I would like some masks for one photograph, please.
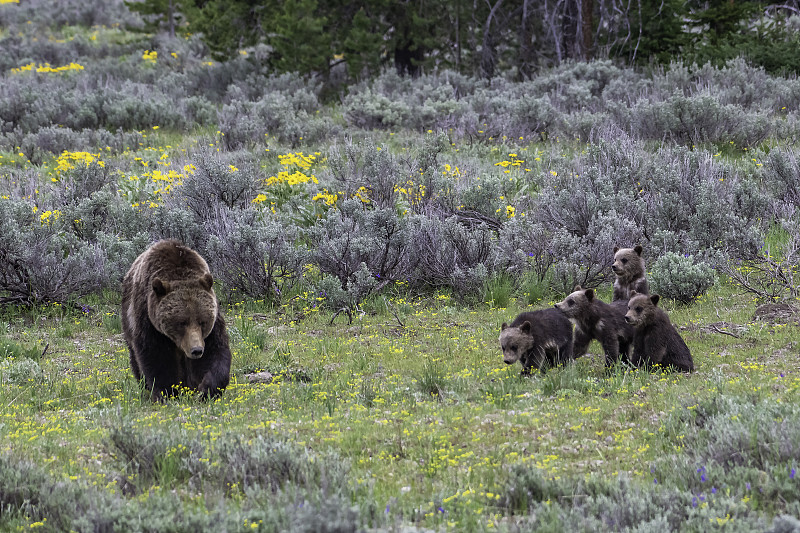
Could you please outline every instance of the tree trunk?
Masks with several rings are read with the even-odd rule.
[[[175,10],[173,0],[169,0],[168,5],[168,12],[167,12],[169,32],[170,38],[175,38],[175,29],[174,12]]]
[[[481,71],[483,76],[487,78],[493,77],[496,60],[496,52],[494,48],[494,40],[491,31],[492,20],[504,0],[498,0],[492,8],[487,18],[484,28],[481,56]]]
[[[593,0],[581,0],[581,33],[582,37],[581,42],[581,50],[583,59],[587,60],[591,59],[593,52],[593,18],[594,4]]]

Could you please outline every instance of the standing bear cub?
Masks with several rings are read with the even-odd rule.
[[[226,327],[212,286],[213,280],[206,262],[198,253],[175,240],[164,240],[155,243],[137,258],[123,279],[122,292],[121,318],[123,334],[130,352],[130,364],[136,380],[142,379],[153,400],[161,400],[176,393],[178,385],[199,391],[204,398],[216,396],[229,384],[231,355]]]
[[[555,304],[555,308],[559,309],[567,318],[575,324],[574,337],[574,354],[576,358],[585,355],[592,339],[596,339],[601,343],[605,356],[605,366],[611,366],[621,357],[623,362],[628,362],[630,347],[633,340],[633,328],[624,320],[625,309],[621,301],[610,304],[601,301],[597,298],[593,289],[582,290],[580,286],[576,286],[573,293],[569,294],[562,302]]]
[[[628,303],[628,309],[625,318],[635,329],[632,363],[636,366],[649,366],[657,364],[691,373],[694,369],[693,361],[689,349],[671,322],[665,311],[658,307],[659,295],[652,295],[640,294],[634,291]]]
[[[613,292],[612,301],[623,300],[627,300],[631,298],[630,291],[636,291],[641,294],[649,294],[649,286],[645,274],[645,265],[642,256],[643,247],[638,245],[633,248],[622,248],[614,247],[614,260],[611,268],[616,277],[613,286]]]
[[[561,313],[554,309],[544,309],[519,314],[510,325],[503,322],[499,339],[505,363],[510,365],[519,360],[523,366],[522,374],[527,375],[531,373],[531,368],[540,369],[543,374],[548,367],[553,367],[573,359],[573,339],[572,324]]]

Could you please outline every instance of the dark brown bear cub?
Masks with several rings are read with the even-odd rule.
[[[574,354],[576,358],[585,355],[592,339],[599,340],[604,350],[606,366],[612,366],[621,356],[623,362],[628,362],[630,347],[633,340],[633,329],[624,319],[625,308],[620,304],[608,304],[599,300],[592,289],[583,290],[577,285],[574,291],[561,302],[554,306],[575,324],[574,339]]]
[[[612,301],[622,300],[626,300],[630,299],[630,292],[634,290],[641,294],[649,294],[649,286],[645,274],[645,266],[644,261],[641,255],[643,250],[642,246],[638,245],[633,248],[614,248],[614,261],[611,268],[615,275],[616,279],[613,285],[613,294]]]
[[[175,393],[178,385],[198,391],[205,397],[219,395],[229,382],[231,357],[225,323],[212,286],[213,280],[206,262],[198,253],[174,240],[163,240],[155,243],[136,259],[124,278],[122,285],[121,321],[124,337],[129,349],[131,367],[136,380],[143,379],[154,400],[160,400]]]
[[[637,366],[651,366],[656,364],[686,372],[692,372],[694,368],[693,361],[689,349],[671,322],[666,312],[657,306],[660,296],[640,294],[634,291],[628,305],[628,310],[625,318],[635,329],[632,363]]]
[[[543,374],[547,368],[568,362],[573,359],[573,340],[572,325],[561,313],[554,309],[545,309],[518,314],[510,326],[503,322],[499,339],[505,363],[510,365],[519,360],[523,367],[522,374],[530,374],[532,368],[540,369]]]

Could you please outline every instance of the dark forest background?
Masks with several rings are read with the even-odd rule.
[[[257,46],[265,67],[281,72],[313,73],[334,85],[372,78],[388,65],[411,75],[447,69],[466,75],[490,78],[500,74],[523,80],[540,70],[570,60],[612,59],[629,64],[668,63],[675,60],[691,63],[720,65],[739,55],[773,73],[797,72],[800,67],[800,11],[795,1],[778,4],[736,0],[364,0],[356,2],[347,0],[145,0],[125,3],[150,21],[146,30],[199,33],[219,60]]]

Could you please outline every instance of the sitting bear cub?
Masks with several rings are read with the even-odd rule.
[[[635,328],[632,362],[635,366],[649,366],[657,364],[691,373],[694,369],[693,361],[689,349],[671,322],[665,311],[658,307],[659,295],[652,295],[640,294],[634,291],[628,303],[628,309],[624,319]]]
[[[631,291],[636,291],[641,294],[649,294],[649,286],[645,274],[645,266],[643,258],[641,257],[643,249],[639,244],[633,248],[614,248],[614,260],[611,268],[615,275],[616,279],[613,285],[613,292],[612,301],[623,300],[627,300],[631,298]]]
[[[510,326],[503,322],[499,339],[505,363],[510,365],[519,360],[523,367],[522,374],[526,375],[531,373],[531,368],[539,369],[543,374],[548,367],[552,367],[570,361],[573,357],[573,338],[572,325],[561,313],[554,309],[545,309],[518,314]]]

